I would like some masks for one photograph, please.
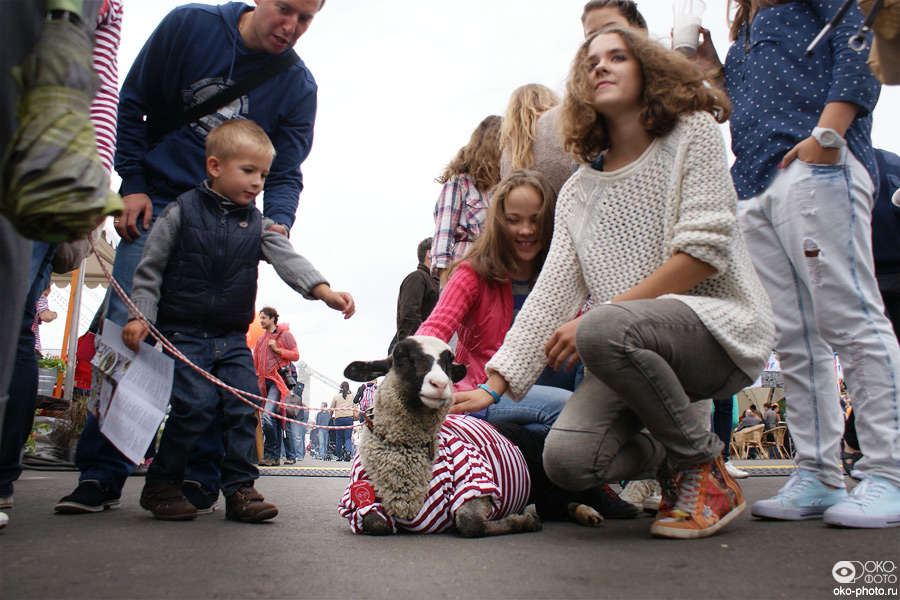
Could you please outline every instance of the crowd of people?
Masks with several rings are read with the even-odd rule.
[[[808,43],[840,8],[838,0],[732,0],[731,42],[724,64],[703,27],[696,54],[688,58],[649,38],[646,21],[632,0],[589,0],[581,16],[585,39],[574,57],[563,97],[536,83],[513,90],[504,116],[487,115],[437,178],[443,188],[434,209],[435,233],[417,245],[417,268],[401,283],[393,344],[411,335],[430,335],[451,343],[467,375],[454,385],[454,411],[487,421],[533,458],[528,467],[564,490],[590,493],[594,508],[608,518],[633,518],[640,510],[609,487],[630,482],[655,492],[653,536],[687,539],[713,536],[744,511],[747,505],[728,455],[731,427],[723,432],[717,412],[759,376],[773,347],[781,359],[797,469],[776,496],[751,503],[757,518],[792,520],[816,518],[841,527],[878,528],[900,526],[900,347],[889,317],[896,314],[895,277],[876,277],[872,207],[890,190],[900,162],[871,147],[872,116],[880,88],[863,55],[847,47],[864,18],[854,6],[805,60]],[[316,457],[358,462],[351,433],[360,416],[375,409],[375,381],[362,383],[355,396],[347,381],[312,417],[301,399],[297,418],[287,419],[292,395],[290,372],[299,356],[297,341],[274,308],[255,309],[258,262],[266,259],[293,290],[350,318],[356,311],[351,294],[332,290],[327,280],[288,241],[302,187],[301,165],[310,151],[316,108],[316,81],[293,49],[326,0],[258,0],[176,8],[158,25],[125,78],[118,104],[114,167],[121,176],[124,211],[113,222],[122,239],[112,273],[144,317],[136,317],[114,293],[109,296],[106,317],[122,326],[125,345],[139,352],[153,325],[196,365],[239,390],[267,399],[257,407],[219,388],[177,359],[169,412],[155,459],[150,464],[139,504],[161,520],[188,520],[214,510],[221,490],[229,519],[252,523],[273,519],[279,510],[256,490],[257,461],[252,459],[259,407],[265,443],[259,466],[292,464],[306,455],[306,423]],[[54,506],[59,513],[88,513],[116,507],[133,463],[106,440],[91,414],[77,446],[78,487]],[[844,423],[831,353],[841,356],[857,432],[852,476],[861,482],[847,493],[841,458]],[[35,246],[28,288],[43,290],[55,245]],[[740,427],[778,424],[778,406],[743,416]],[[263,330],[251,353],[243,338],[255,318]],[[730,170],[720,124],[729,123],[735,162]],[[0,492],[11,507],[14,475]],[[22,424],[7,415],[2,435]]]

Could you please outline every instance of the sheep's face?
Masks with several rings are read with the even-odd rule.
[[[428,336],[413,336],[414,343],[407,344],[398,355],[396,346],[393,353],[394,367],[400,373],[408,374],[412,378],[407,380],[416,382],[421,380],[419,398],[424,405],[433,409],[441,408],[448,402],[452,401],[453,382],[451,374],[453,370],[453,354],[449,346],[439,339]]]
[[[412,336],[396,344],[391,357],[381,361],[365,362],[355,362],[348,366],[344,373],[349,378],[357,380],[368,380],[391,372],[402,392],[401,397],[407,403],[417,400],[426,407],[433,409],[444,408],[448,402],[452,402],[453,383],[465,377],[466,369],[464,365],[453,363],[453,354],[449,346],[439,339],[428,336]]]

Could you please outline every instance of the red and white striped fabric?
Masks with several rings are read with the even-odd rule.
[[[91,121],[94,127],[98,150],[103,166],[111,173],[113,169],[113,159],[116,142],[117,110],[119,97],[118,84],[118,66],[117,55],[120,41],[123,10],[123,0],[105,0],[99,14],[95,35],[92,61],[93,67],[100,80],[100,87],[91,104]]]
[[[360,502],[358,494],[350,493],[353,486],[371,484],[357,454],[351,466],[350,482],[339,504],[339,514],[349,520],[352,532],[363,533],[362,522],[364,515],[374,511],[388,522],[395,533],[399,529],[420,533],[437,533],[446,531],[453,526],[455,513],[469,499],[488,496],[494,506],[489,518],[493,520],[521,512],[526,505],[530,490],[530,479],[524,458],[518,448],[485,421],[462,415],[448,415],[439,434],[439,448],[425,502],[413,520],[400,519],[387,514],[376,492],[373,503]]]

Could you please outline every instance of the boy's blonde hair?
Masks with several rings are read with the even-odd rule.
[[[513,170],[531,168],[534,161],[533,149],[537,120],[542,114],[560,103],[558,96],[551,89],[539,84],[529,84],[517,88],[512,94],[500,130],[500,145],[501,151],[508,151],[511,158],[511,165]]]
[[[223,161],[245,152],[273,159],[275,154],[274,146],[264,130],[251,120],[245,119],[231,119],[223,123],[209,132],[206,138],[206,157],[214,157]]]

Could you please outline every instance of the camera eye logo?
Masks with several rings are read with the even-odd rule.
[[[852,583],[857,578],[857,570],[853,563],[849,561],[839,561],[834,566],[832,570],[832,575],[837,582],[843,584]]]

